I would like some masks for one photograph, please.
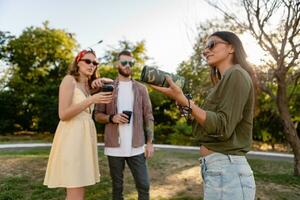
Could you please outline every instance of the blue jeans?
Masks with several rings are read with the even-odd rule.
[[[256,188],[253,173],[245,157],[246,156],[226,155],[219,153],[213,153],[200,159],[201,167],[201,172],[204,185],[204,200],[255,200],[255,192]]]

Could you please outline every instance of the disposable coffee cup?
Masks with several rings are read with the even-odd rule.
[[[130,123],[131,115],[132,115],[132,111],[125,111],[127,110],[124,111],[122,112],[128,116],[128,123]]]
[[[114,86],[111,84],[104,84],[101,89],[101,92],[112,92],[114,90]]]

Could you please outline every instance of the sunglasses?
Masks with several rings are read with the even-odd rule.
[[[97,61],[93,61],[89,59],[80,59],[80,61],[84,61],[85,63],[89,65],[90,64],[92,63],[94,66],[98,66],[99,64]]]
[[[225,44],[230,44],[228,42],[220,41],[211,40],[209,41],[208,42],[205,47],[205,49],[207,49],[212,50],[216,45],[220,43]]]
[[[124,67],[128,65],[131,67],[135,64],[133,61],[120,61],[121,65]]]

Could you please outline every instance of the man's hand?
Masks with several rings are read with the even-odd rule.
[[[128,123],[128,116],[125,114],[123,113],[119,113],[117,114],[112,117],[112,121],[116,124],[123,124]]]
[[[147,143],[145,147],[145,155],[146,159],[147,159],[151,158],[154,154],[154,148],[152,143]]]
[[[103,84],[108,83],[112,83],[113,81],[112,79],[106,78],[98,78],[92,81],[94,82],[91,83],[91,87],[94,89],[95,89],[99,88],[103,86]]]
[[[93,80],[91,84],[91,86],[94,90],[95,89],[102,87],[103,84],[100,78],[96,78],[98,79]]]

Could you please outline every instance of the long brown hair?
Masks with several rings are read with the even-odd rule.
[[[93,54],[96,58],[96,56],[95,52],[91,49],[89,50],[83,50],[80,52],[78,54],[70,65],[68,74],[73,76],[78,83],[79,81],[79,76],[80,78],[79,69],[78,63],[83,56],[89,53]],[[91,89],[91,85],[92,81],[98,78],[99,76],[99,74],[97,68],[94,71],[94,72],[88,80],[88,84],[90,89]]]
[[[257,84],[256,77],[254,71],[251,66],[246,60],[247,56],[242,43],[238,36],[235,34],[231,32],[227,31],[220,31],[213,33],[210,37],[214,36],[218,37],[232,45],[234,49],[233,58],[233,64],[239,64],[243,69],[247,71],[251,78],[255,89],[256,87],[257,89]],[[213,83],[214,84],[215,84],[221,79],[221,75],[217,68],[212,66],[211,69],[211,79]]]

